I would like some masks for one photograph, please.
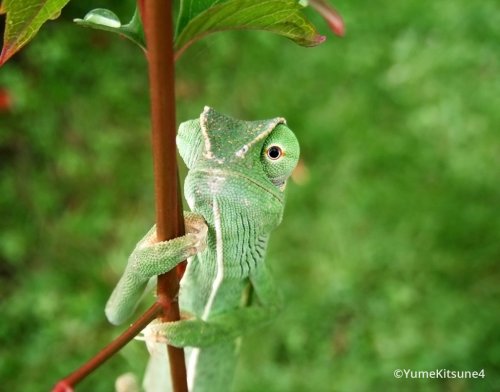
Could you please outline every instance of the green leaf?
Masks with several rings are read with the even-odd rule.
[[[214,6],[218,3],[224,2],[224,0],[181,0],[179,15],[177,23],[176,31],[176,35],[184,29],[189,22],[191,20],[202,12],[209,8]]]
[[[74,19],[74,22],[81,26],[95,29],[108,31],[119,34],[135,43],[145,51],[146,47],[143,28],[137,9],[136,9],[130,22],[123,26],[120,20],[112,11],[105,9],[94,9],[85,15],[84,19]]]
[[[314,46],[322,43],[325,39],[305,17],[302,11],[304,7],[294,0],[232,0],[224,2],[208,1],[183,1],[179,22],[180,27],[176,38],[175,47],[178,56],[190,45],[197,40],[211,33],[220,31],[248,29],[268,31],[286,37],[303,46]],[[200,10],[210,4],[214,5],[201,11]],[[188,6],[192,7],[187,11]]]
[[[36,35],[40,28],[47,20],[57,18],[60,14],[62,8],[67,4],[69,0],[3,0],[1,10],[2,13],[6,13],[6,24],[2,51],[0,54],[0,66],[4,64],[7,60],[31,40]]]

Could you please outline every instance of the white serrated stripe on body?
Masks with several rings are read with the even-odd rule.
[[[223,251],[222,229],[220,212],[216,197],[213,197],[213,212],[216,240],[216,275],[213,282],[209,298],[204,308],[204,309],[201,319],[206,322],[209,316],[217,293],[222,283],[224,276]],[[196,368],[201,349],[199,348],[193,348],[190,355],[187,368],[188,381],[188,389],[191,390],[194,385],[196,373]]]
[[[200,352],[200,348],[193,348],[190,355],[188,364],[187,369],[187,378],[188,390],[192,390],[194,386],[195,376],[196,367],[198,359]]]
[[[206,321],[209,315],[215,299],[215,297],[224,277],[223,250],[223,243],[222,234],[221,219],[220,212],[217,200],[214,196],[213,201],[213,213],[215,230],[216,238],[216,275],[214,280],[212,286],[209,298],[205,306],[201,319],[204,321]]]

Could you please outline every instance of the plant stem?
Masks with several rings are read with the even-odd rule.
[[[156,203],[157,240],[163,241],[184,235],[184,223],[176,157],[176,148],[175,93],[172,6],[171,1],[153,0],[138,0],[138,4],[144,24],[147,43],[152,120],[152,138]],[[176,268],[158,277],[157,300],[147,311],[122,334],[81,367],[55,385],[52,392],[72,392],[73,387],[123,347],[157,317],[161,315],[162,321],[175,321],[180,319],[177,297],[179,286],[179,281],[185,267],[185,261]],[[184,355],[183,350],[167,345],[173,392],[188,392]]]
[[[150,86],[154,172],[156,200],[157,241],[164,241],[180,236],[184,234],[184,225],[179,187],[178,172],[176,157],[175,82],[175,64],[174,59],[172,13],[173,3],[169,0],[139,0],[146,36]],[[163,321],[174,321],[180,319],[177,297],[179,286],[179,279],[174,269],[158,277],[157,296],[157,302],[164,305]],[[173,390],[177,392],[187,392],[186,371],[183,350],[167,345]]]
[[[163,312],[163,306],[158,302],[152,305],[145,313],[117,338],[105,347],[96,355],[78,369],[57,383],[51,392],[63,392],[72,391],[72,388],[118,351],[129,342],[160,314]]]

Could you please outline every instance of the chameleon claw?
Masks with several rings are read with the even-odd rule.
[[[197,215],[191,214],[187,216],[186,215],[185,223],[186,227],[186,231],[192,233],[206,235],[208,232],[208,227],[205,221],[201,215]]]
[[[187,234],[185,235],[193,241],[193,251],[192,255],[203,251],[206,247],[206,239],[208,231],[208,227],[202,217],[201,219],[186,219],[186,228]]]
[[[136,339],[145,341],[148,351],[152,356],[158,349],[157,344],[165,345],[165,344],[169,343],[161,326],[167,323],[161,321],[157,319],[151,322],[141,333]]]

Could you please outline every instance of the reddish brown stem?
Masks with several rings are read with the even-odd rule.
[[[73,390],[72,388],[117,352],[138,334],[152,321],[160,314],[163,312],[163,306],[158,302],[150,307],[143,315],[118,337],[87,362],[81,367],[57,383],[51,392],[68,392]]]
[[[165,241],[183,235],[184,229],[179,187],[175,140],[176,136],[175,103],[175,69],[173,39],[172,10],[173,6],[171,0],[138,0],[142,10],[142,15],[146,38],[150,85],[153,153],[156,205],[157,241]],[[158,302],[164,304],[163,321],[174,321],[180,319],[177,297],[179,286],[178,276],[174,270],[159,276],[157,290]],[[186,373],[183,349],[168,346],[169,361],[173,390],[177,392],[187,391]]]
[[[184,234],[184,224],[179,186],[175,139],[176,135],[173,33],[172,18],[172,1],[152,0],[137,0],[144,24],[148,51],[152,121],[152,137],[156,203],[157,241],[165,241]],[[175,270],[170,271],[158,277],[157,302],[121,335],[81,367],[57,383],[52,392],[71,392],[74,386],[118,351],[131,340],[154,319],[159,316],[165,321],[175,321],[180,319],[177,297],[180,279],[185,263]],[[175,392],[187,392],[186,370],[183,350],[172,346],[167,346],[173,390]]]

